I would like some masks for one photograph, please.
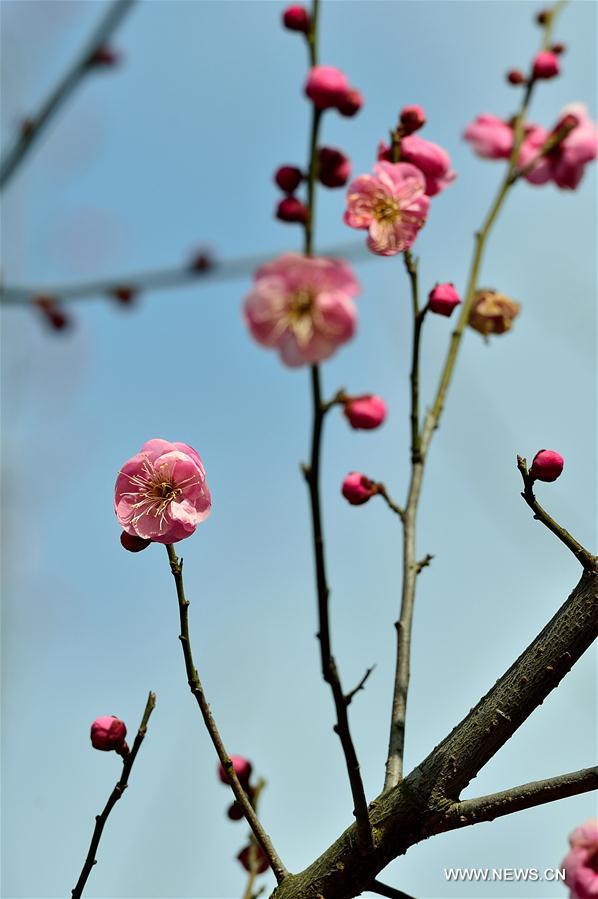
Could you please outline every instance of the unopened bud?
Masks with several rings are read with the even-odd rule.
[[[294,192],[303,180],[303,175],[300,169],[294,166],[285,165],[278,168],[274,177],[275,182],[279,188],[290,195]]]
[[[232,763],[234,772],[235,772],[239,781],[244,787],[248,785],[252,770],[252,765],[250,761],[245,758],[240,756],[232,755],[230,759]],[[228,784],[229,780],[228,775],[223,765],[218,766],[218,776],[223,783]]]
[[[53,330],[60,331],[68,329],[72,326],[72,320],[59,306],[55,298],[52,297],[40,296],[33,301],[35,306],[40,310],[46,322]]]
[[[450,317],[453,311],[461,302],[460,297],[452,283],[445,283],[441,284],[437,284],[429,294],[428,301],[428,307],[431,312],[445,316]]]
[[[237,857],[242,866],[248,871],[253,871],[258,874],[264,873],[269,868],[270,864],[265,852],[259,844],[254,843],[245,847],[240,852]]]
[[[425,114],[421,106],[416,105],[405,106],[401,111],[400,116],[400,122],[404,134],[410,134],[420,129],[425,125],[426,121]]]
[[[349,503],[353,505],[362,505],[378,492],[378,486],[364,475],[357,472],[351,472],[345,478],[342,485],[342,494]]]
[[[304,224],[307,220],[308,216],[308,210],[304,203],[291,195],[282,199],[277,206],[276,216],[280,221],[300,223]]]
[[[549,79],[554,77],[559,74],[560,68],[559,60],[557,55],[550,51],[541,51],[535,56],[533,64],[533,79]]]
[[[533,479],[548,482],[554,481],[559,477],[563,470],[564,466],[564,459],[557,451],[543,449],[536,454],[533,460],[530,470],[530,474]]]
[[[343,411],[346,418],[352,428],[357,429],[371,430],[377,428],[385,421],[387,413],[387,408],[385,402],[380,396],[374,395],[364,395],[364,396],[348,398],[345,402]]]
[[[125,723],[121,720],[114,716],[100,716],[91,724],[90,735],[92,746],[96,749],[104,751],[115,751],[120,754],[126,754],[127,747],[125,740],[127,731]]]
[[[332,188],[344,186],[350,178],[351,172],[351,163],[349,158],[340,150],[326,147],[321,147],[318,153],[318,179],[325,186]]]
[[[510,84],[515,85],[520,85],[526,83],[526,78],[524,74],[521,70],[513,69],[508,71],[507,75],[507,79]]]
[[[235,800],[229,807],[227,810],[227,815],[229,819],[235,821],[240,820],[244,817],[244,813],[242,808],[240,804]]]
[[[111,67],[120,63],[120,55],[107,45],[103,45],[96,49],[89,58],[88,65],[95,67]]]
[[[361,108],[363,104],[363,97],[360,91],[356,89],[349,89],[337,107],[341,115],[348,117],[354,116]]]
[[[293,31],[302,32],[306,34],[309,32],[311,21],[308,11],[302,5],[292,5],[285,10],[283,14],[283,23],[285,28]]]
[[[150,545],[152,541],[123,531],[120,536],[120,541],[123,548],[130,552],[139,552],[145,549]]]
[[[566,52],[566,46],[563,42],[559,42],[552,45],[550,49],[552,53],[557,55],[561,55]]]

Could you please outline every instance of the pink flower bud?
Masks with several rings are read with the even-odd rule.
[[[356,89],[349,89],[339,103],[337,108],[341,115],[348,117],[351,117],[357,113],[361,108],[363,104],[363,95]]]
[[[97,48],[92,54],[89,59],[88,65],[100,67],[111,67],[117,65],[120,61],[120,56],[113,49],[106,45]]]
[[[345,478],[342,485],[342,493],[351,505],[362,505],[378,492],[377,485],[364,475],[357,472],[351,472]]]
[[[241,820],[244,816],[243,810],[240,804],[235,800],[229,807],[227,810],[227,815],[229,819],[234,821]]]
[[[401,110],[400,117],[400,123],[405,134],[410,134],[418,130],[424,126],[426,122],[425,114],[421,106],[415,105],[408,105]]]
[[[363,395],[365,396],[349,398],[344,404],[343,412],[352,428],[368,430],[377,428],[385,421],[387,413],[387,408],[383,399],[376,395]]]
[[[554,481],[559,477],[563,470],[564,466],[564,460],[562,456],[554,450],[544,450],[539,451],[534,458],[530,470],[530,474],[533,479],[548,482]]]
[[[510,84],[515,85],[520,85],[526,83],[526,78],[524,74],[521,70],[515,69],[511,69],[507,74],[507,79]]]
[[[338,108],[341,103],[346,100],[350,89],[348,81],[344,73],[337,68],[319,65],[311,68],[305,86],[305,93],[312,101],[318,110],[322,110],[330,108]]]
[[[69,329],[72,325],[72,320],[59,306],[57,302],[54,298],[45,296],[40,296],[33,301],[35,305],[40,311],[49,326],[54,330],[60,331]]]
[[[351,172],[351,163],[349,159],[342,151],[332,148],[323,147],[319,149],[318,158],[318,177],[320,182],[324,185],[332,188],[344,186],[350,178]]]
[[[287,222],[294,222],[303,224],[307,221],[308,213],[307,207],[299,200],[293,196],[289,196],[282,199],[277,206],[276,216],[279,220]]]
[[[252,765],[250,761],[243,757],[234,755],[231,755],[230,758],[233,765],[233,768],[240,782],[244,787],[248,786],[252,771]],[[223,783],[228,784],[229,782],[228,776],[226,771],[222,765],[219,765],[218,770],[218,776]]]
[[[121,304],[125,306],[131,305],[135,300],[138,291],[132,286],[122,286],[114,288],[111,295]]]
[[[142,538],[123,531],[120,536],[120,541],[123,548],[130,552],[139,552],[147,548],[151,544],[151,540]]]
[[[101,716],[94,720],[91,726],[90,734],[92,746],[96,749],[104,751],[110,751],[114,750],[120,754],[124,754],[126,745],[125,739],[127,731],[125,724],[123,721],[114,716]]]
[[[256,844],[246,846],[237,857],[245,870],[250,871],[254,868],[256,873],[260,874],[265,872],[270,866],[268,859],[262,847]]]
[[[541,51],[535,56],[533,64],[533,79],[549,79],[559,74],[560,68],[559,60],[557,55],[550,51]]]
[[[428,307],[431,312],[448,317],[450,317],[453,311],[461,302],[459,295],[451,283],[445,283],[441,284],[437,284],[429,294],[428,301]]]
[[[294,166],[285,165],[278,168],[274,177],[275,183],[285,192],[289,194],[293,193],[303,180],[303,175],[300,169]]]
[[[297,5],[292,5],[285,10],[283,14],[283,23],[285,28],[292,31],[302,32],[306,34],[309,32],[311,22],[309,13],[303,6]]]

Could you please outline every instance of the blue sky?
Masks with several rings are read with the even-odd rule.
[[[226,819],[227,791],[216,779],[213,751],[186,685],[178,641],[176,602],[164,551],[156,546],[136,557],[122,551],[112,509],[113,485],[119,466],[152,436],[188,442],[202,454],[214,500],[213,515],[182,548],[197,664],[230,752],[246,754],[270,783],[263,799],[263,819],[288,867],[298,871],[319,854],[351,820],[351,804],[327,690],[320,680],[307,500],[297,464],[307,455],[310,408],[307,372],[288,370],[247,336],[239,311],[250,279],[152,292],[127,312],[100,298],[75,306],[76,328],[70,336],[53,336],[25,309],[3,312],[4,599],[2,625],[2,895],[14,899],[47,899],[68,894],[79,874],[94,820],[119,773],[118,759],[90,750],[87,729],[96,715],[117,713],[134,731],[150,688],[159,701],[126,795],[108,824],[87,896],[222,899],[241,895],[244,878],[234,857],[244,842],[244,826]],[[487,345],[468,333],[430,460],[421,507],[419,546],[436,557],[421,579],[416,610],[406,763],[411,768],[464,715],[554,613],[579,578],[576,562],[531,516],[521,499],[515,457],[548,445],[565,455],[565,474],[540,492],[550,511],[588,546],[596,546],[596,312],[596,175],[591,169],[576,193],[520,185],[510,198],[493,236],[480,280],[523,303],[514,332]],[[209,245],[220,259],[299,248],[299,231],[274,221],[272,172],[282,162],[305,164],[309,109],[301,91],[307,60],[300,38],[280,29],[281,4],[272,2],[154,2],[139,2],[116,37],[124,64],[86,81],[14,178],[3,206],[3,278],[6,284],[64,283],[182,263],[198,245]],[[440,280],[463,286],[477,228],[500,178],[501,164],[477,160],[460,138],[463,127],[479,112],[514,113],[518,93],[503,81],[506,68],[526,65],[539,40],[528,2],[343,2],[323,2],[321,61],[344,69],[367,101],[358,118],[326,117],[323,140],[351,155],[355,174],[370,169],[378,142],[405,103],[420,102],[429,117],[424,136],[448,148],[459,178],[435,201],[417,246],[424,291]],[[410,338],[408,287],[400,259],[355,262],[361,284],[359,337],[324,366],[325,390],[378,391],[390,405],[388,423],[377,433],[350,433],[339,416],[331,416],[324,449],[323,486],[336,655],[347,685],[375,661],[377,669],[351,709],[368,797],[382,786],[391,692],[400,570],[399,524],[381,502],[353,509],[340,499],[339,484],[348,470],[365,470],[402,499],[408,478],[407,384]],[[585,795],[427,841],[390,866],[384,879],[423,899],[564,896],[562,885],[447,884],[441,873],[446,866],[553,867],[564,857],[568,832],[594,811],[595,800]],[[596,747],[596,656],[589,653],[468,788],[470,796],[591,765]],[[8,2],[3,3],[3,138],[58,77],[103,9],[99,2]],[[568,45],[562,77],[538,88],[532,119],[549,127],[567,101],[584,100],[596,118],[595,4],[573,0],[561,16],[556,35]],[[342,226],[343,191],[320,192],[315,246],[321,248],[361,237]],[[432,396],[451,325],[438,317],[426,326],[422,397]]]

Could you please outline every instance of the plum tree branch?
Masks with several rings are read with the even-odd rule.
[[[179,637],[182,647],[189,687],[199,706],[206,727],[220,761],[227,774],[232,791],[257,841],[265,852],[277,880],[279,884],[288,874],[269,837],[261,824],[246,792],[239,780],[229,755],[225,747],[214,717],[208,702],[197,670],[194,663],[190,640],[188,617],[189,602],[186,598],[183,579],[183,560],[177,556],[172,544],[167,544],[166,548],[171,571],[175,582],[178,601],[181,633]]]
[[[41,105],[38,111],[24,122],[16,139],[11,148],[4,154],[0,164],[0,191],[7,185],[52,119],[85,77],[92,69],[91,61],[95,53],[105,45],[130,10],[136,0],[114,0],[107,10],[82,51],[53,90]]]

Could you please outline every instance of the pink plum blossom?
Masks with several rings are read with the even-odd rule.
[[[340,345],[352,337],[356,329],[357,314],[353,298],[359,293],[359,285],[349,266],[344,261],[321,257],[307,257],[293,253],[288,253],[259,268],[255,274],[255,283],[244,304],[244,318],[252,335],[258,343],[278,350],[284,364],[294,367],[320,362],[330,357]]]
[[[513,130],[511,125],[498,117],[490,114],[481,114],[472,123],[468,125],[463,134],[464,139],[470,143],[475,153],[482,158],[495,159],[509,158],[513,147]]]
[[[543,50],[536,55],[533,62],[533,79],[549,79],[554,77],[559,74],[560,68],[559,60],[557,55],[549,50]]]
[[[569,837],[571,849],[560,865],[565,871],[565,882],[570,890],[570,899],[596,899],[598,895],[598,819],[589,819],[585,824],[575,829]]]
[[[305,93],[318,109],[337,108],[345,101],[351,88],[346,75],[340,70],[331,66],[318,65],[311,68],[305,86]]]
[[[367,241],[368,248],[378,255],[391,256],[403,251],[412,246],[420,229],[425,223],[430,201],[425,194],[425,179],[420,170],[409,163],[391,163],[383,161],[374,166],[374,175],[361,175],[349,185],[346,210],[344,216],[345,223],[351,227],[368,230],[369,234]]]
[[[96,749],[103,751],[115,751],[120,754],[124,754],[126,745],[125,739],[127,731],[126,725],[123,721],[112,715],[101,716],[94,720],[91,726],[90,735],[92,746]]]
[[[554,482],[561,474],[564,467],[564,459],[557,451],[542,449],[534,457],[530,470],[530,474],[532,478],[546,482]]]
[[[139,453],[124,463],[118,475],[115,490],[115,511],[120,524],[128,534],[166,544],[177,542],[190,536],[211,511],[211,499],[201,458],[196,451],[186,444],[158,439],[152,439],[144,444]]]
[[[539,185],[551,180],[561,189],[575,189],[581,181],[587,164],[595,159],[598,153],[598,130],[595,123],[589,117],[585,105],[581,103],[571,103],[562,110],[553,132],[557,132],[565,120],[570,121],[576,120],[577,123],[566,137],[548,154],[538,159],[532,169],[525,177],[530,183]],[[527,133],[520,152],[519,164],[522,168],[535,158],[550,135],[545,129],[535,127]]]
[[[446,150],[438,145],[417,135],[409,134],[401,139],[400,148],[400,162],[410,163],[421,171],[425,179],[425,195],[430,196],[435,196],[443,190],[455,180],[457,174],[452,170],[450,157]],[[378,160],[392,162],[390,146],[381,141],[378,148]]]

